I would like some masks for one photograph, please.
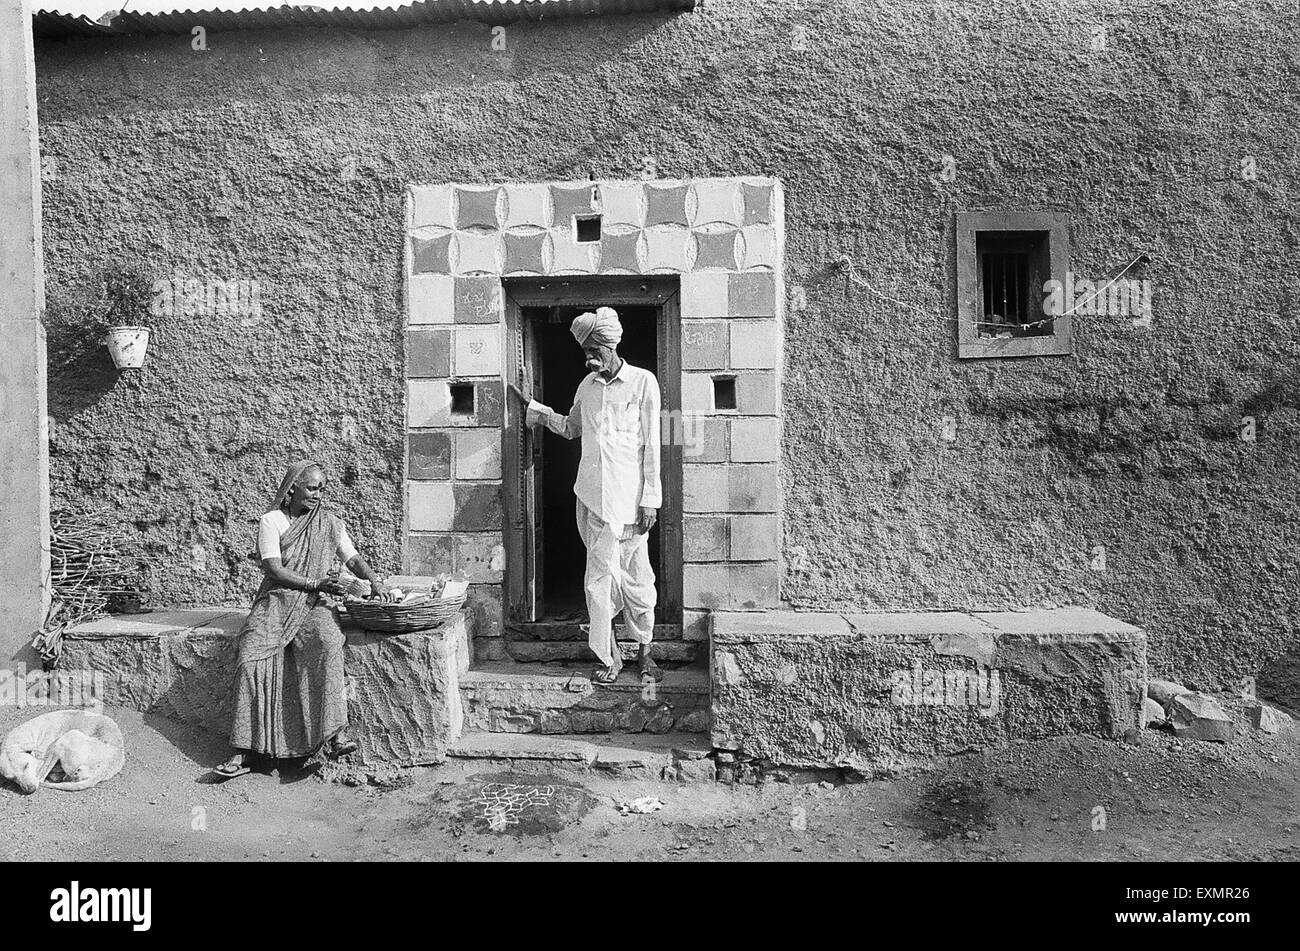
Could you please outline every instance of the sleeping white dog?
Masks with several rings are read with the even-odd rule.
[[[66,710],[41,715],[11,730],[0,746],[0,776],[16,783],[24,793],[33,794],[40,785],[70,791],[87,789],[117,774],[124,766],[124,741],[118,724],[105,715],[78,710]]]

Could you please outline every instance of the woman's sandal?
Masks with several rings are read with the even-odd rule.
[[[327,752],[330,757],[336,759],[341,758],[355,752],[359,749],[359,744],[349,736],[345,736],[340,742],[339,736],[337,735],[330,741]]]
[[[246,760],[242,760],[237,764],[232,756],[232,758],[213,768],[212,773],[224,779],[229,779],[244,775],[251,772],[251,768],[247,765]]]
[[[594,670],[591,679],[595,682],[605,684],[611,684],[617,681],[618,671],[611,667],[601,667]]]

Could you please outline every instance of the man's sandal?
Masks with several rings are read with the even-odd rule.
[[[611,684],[617,681],[618,671],[611,667],[601,667],[594,670],[591,679],[595,682],[605,684]]]
[[[648,678],[657,683],[662,681],[664,677],[664,671],[652,659],[648,658],[640,664],[640,675],[642,679]]]

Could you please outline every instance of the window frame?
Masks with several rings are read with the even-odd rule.
[[[980,278],[981,263],[977,248],[979,234],[1006,232],[1047,232],[1048,279],[1064,283],[1069,266],[1068,216],[1063,212],[980,211],[956,213],[956,259],[957,337],[958,359],[1070,355],[1072,351],[1072,315],[1060,315],[1053,321],[1051,334],[1017,336],[1002,338],[979,336],[979,325],[984,322]],[[1030,288],[1030,299],[1043,291]]]

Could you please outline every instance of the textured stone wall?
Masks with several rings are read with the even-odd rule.
[[[238,635],[247,617],[246,611],[188,610],[104,619],[84,625],[66,639],[59,670],[90,680],[104,705],[129,708],[200,726],[217,734],[228,735],[232,718],[233,684],[237,671]],[[436,629],[392,636],[345,626],[344,666],[347,683],[350,730],[360,746],[354,758],[361,765],[418,765],[442,762],[448,746],[460,737],[465,720],[459,684],[471,661],[470,637],[463,616]]]
[[[712,0],[696,13],[512,26],[499,53],[485,25],[374,32],[211,33],[206,54],[180,36],[43,43],[38,51],[49,294],[57,300],[93,270],[115,263],[262,280],[265,323],[159,320],[145,371],[120,380],[74,330],[50,326],[54,498],[98,501],[135,527],[157,570],[150,592],[159,600],[193,602],[247,596],[253,582],[237,561],[284,458],[309,449],[329,457],[342,505],[365,545],[394,567],[400,558],[403,421],[403,194],[411,183],[766,176],[780,179],[787,196],[782,471],[785,600],[798,609],[1089,605],[1148,631],[1152,670],[1213,687],[1256,674],[1276,692],[1297,681],[1298,314],[1293,275],[1300,228],[1293,191],[1300,134],[1289,4],[1166,2],[1119,10],[1104,2],[904,3]],[[1074,270],[1106,279],[1143,252],[1153,260],[1127,275],[1154,283],[1153,321],[1076,318],[1072,356],[1015,360],[956,360],[953,214],[959,210],[1006,207],[1067,213]],[[1243,415],[1256,418],[1256,441],[1238,438]]]
[[[957,753],[967,749],[1051,736],[1090,734],[1116,739],[1144,725],[1141,715],[1147,680],[1146,636],[1139,629],[1088,609],[1019,612],[912,612],[839,615],[819,612],[716,613],[711,617],[712,745],[778,764],[811,767],[848,766],[866,771],[901,764],[911,759]]]

